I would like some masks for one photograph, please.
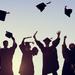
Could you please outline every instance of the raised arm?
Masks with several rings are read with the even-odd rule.
[[[67,36],[64,36],[64,38],[62,46],[62,52],[63,56],[66,60],[70,60],[68,59],[70,52],[68,48],[67,49],[66,40]]]
[[[24,37],[20,45],[24,45],[24,41],[25,39]]]
[[[41,42],[36,39],[37,30],[36,32],[33,36],[34,39],[36,43],[39,47],[41,50],[42,52],[42,50],[44,47],[44,46]]]
[[[14,37],[11,37],[11,38],[13,41],[12,49],[13,48],[14,50],[17,46],[17,44]]]
[[[61,34],[60,30],[58,33],[57,31],[57,37],[52,43],[52,45],[56,47],[59,43],[60,41],[60,32]]]
[[[62,50],[67,49],[66,40],[67,36],[64,36],[64,38],[62,46]]]
[[[14,37],[11,37],[11,38],[13,42],[13,44],[11,48],[10,46],[10,50],[12,54],[14,54],[16,47],[17,49],[17,44]]]
[[[19,46],[21,51],[23,52],[21,53],[24,53],[25,47],[25,40],[29,38],[32,38],[30,37],[27,37],[23,38],[23,39],[21,43]]]
[[[31,36],[29,37],[27,37],[23,38],[23,39],[20,45],[24,45],[25,41],[24,43],[25,39],[32,38]]]
[[[64,45],[66,45],[66,40],[67,36],[64,36],[63,46]]]
[[[24,52],[24,47],[25,49],[24,43],[25,39],[24,37],[20,45],[19,46],[20,49],[23,54]]]
[[[36,39],[36,35],[38,31],[36,31],[34,35],[33,36],[33,37],[35,41],[35,42],[39,40]]]

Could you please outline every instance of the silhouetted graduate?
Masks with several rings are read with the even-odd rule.
[[[58,58],[57,53],[57,49],[56,48],[60,41],[60,32],[57,33],[57,38],[53,41],[51,46],[49,46],[49,45],[51,41],[52,40],[48,38],[48,37],[43,40],[43,41],[45,44],[45,46],[39,41],[36,39],[36,33],[38,32],[36,32],[33,37],[37,45],[38,45],[40,49],[43,54],[43,64],[42,75],[48,75],[50,73],[54,74],[52,75],[57,75],[57,71],[59,68]]]
[[[41,3],[35,6],[42,12],[44,10],[48,3],[49,5],[51,2],[46,3],[46,4],[42,2],[43,3]]]
[[[69,18],[71,16],[72,10],[73,9],[67,9],[67,6],[65,6],[64,13],[65,11],[65,16],[66,14]]]
[[[29,38],[27,37],[25,38],[23,38],[22,42],[19,46],[23,55],[22,54],[22,59],[19,72],[20,74],[21,75],[34,75],[34,71],[33,58],[34,55],[37,55],[38,51],[39,50],[35,47],[32,48],[32,51],[31,49],[31,45],[29,44],[34,42],[25,42],[25,39]]]
[[[6,15],[11,13],[3,10],[0,10],[0,19],[1,21],[5,21]]]
[[[63,70],[62,71],[62,75],[75,75],[75,44],[74,43],[70,43],[69,45],[69,49],[66,44],[66,40],[67,36],[64,36],[64,41],[62,47],[62,52],[64,60]]]
[[[8,48],[8,41],[6,40],[3,41],[3,44],[4,48],[0,48],[0,52],[1,62],[1,68],[0,75],[13,75],[12,65],[12,61],[15,50],[17,46],[16,41],[15,43],[15,38],[13,37],[10,38],[13,40],[13,44],[12,47]]]

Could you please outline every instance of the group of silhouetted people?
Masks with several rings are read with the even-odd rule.
[[[65,59],[63,68],[62,73],[62,75],[75,75],[75,44],[74,43],[70,43],[69,46],[69,48],[67,48],[66,41],[67,36],[64,36],[64,41],[62,47],[62,52],[64,59]]]
[[[43,55],[43,62],[42,75],[49,75],[47,74],[52,73],[54,75],[58,75],[57,71],[59,68],[58,56],[57,52],[57,48],[56,48],[58,45],[60,41],[60,30],[57,34],[57,38],[53,41],[52,42],[52,38],[48,38],[48,37],[43,40],[44,44],[45,42],[45,47],[43,43],[40,42],[42,41],[37,40],[36,36],[37,32],[33,35],[34,41],[35,41],[37,45],[40,49]],[[34,71],[33,56],[34,56],[38,54],[38,48],[34,46],[32,47],[34,48],[31,48],[31,44],[34,44],[34,42],[32,42],[24,41],[28,38],[32,38],[30,37],[27,37],[23,38],[23,39],[20,45],[19,46],[20,49],[23,55],[22,56],[21,64],[20,67],[19,71],[20,75],[34,75]],[[15,39],[11,33],[7,32],[6,37],[7,35],[7,37],[12,39],[13,43],[12,47],[8,48],[8,42],[7,40],[3,41],[3,46],[5,47],[1,48],[0,49],[0,75],[14,75],[13,72],[12,68],[12,64],[13,56],[15,52],[16,47],[17,49],[17,44],[15,40]],[[66,41],[67,36],[64,36],[64,40],[62,46],[62,52],[64,60],[64,66],[63,64],[62,74],[60,75],[75,75],[75,44],[73,43],[72,42],[69,46],[69,48],[67,48]],[[52,43],[52,45],[49,44]]]

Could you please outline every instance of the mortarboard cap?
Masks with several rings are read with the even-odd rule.
[[[35,6],[42,12],[44,10],[47,5],[46,4],[50,4],[52,2],[49,2],[45,4],[46,3],[41,2],[43,3],[41,3]]]
[[[51,42],[52,37],[50,40],[48,37],[43,40],[45,42]]]
[[[1,21],[5,21],[6,15],[7,14],[9,14],[9,12],[2,10],[0,10],[0,19]]]
[[[9,38],[13,37],[13,34],[10,32],[6,31],[6,32],[5,36]]]
[[[72,10],[73,9],[67,9],[67,6],[65,6],[65,13],[69,18],[71,16]]]

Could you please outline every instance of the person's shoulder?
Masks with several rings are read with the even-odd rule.
[[[0,50],[4,50],[4,48],[0,48]]]

